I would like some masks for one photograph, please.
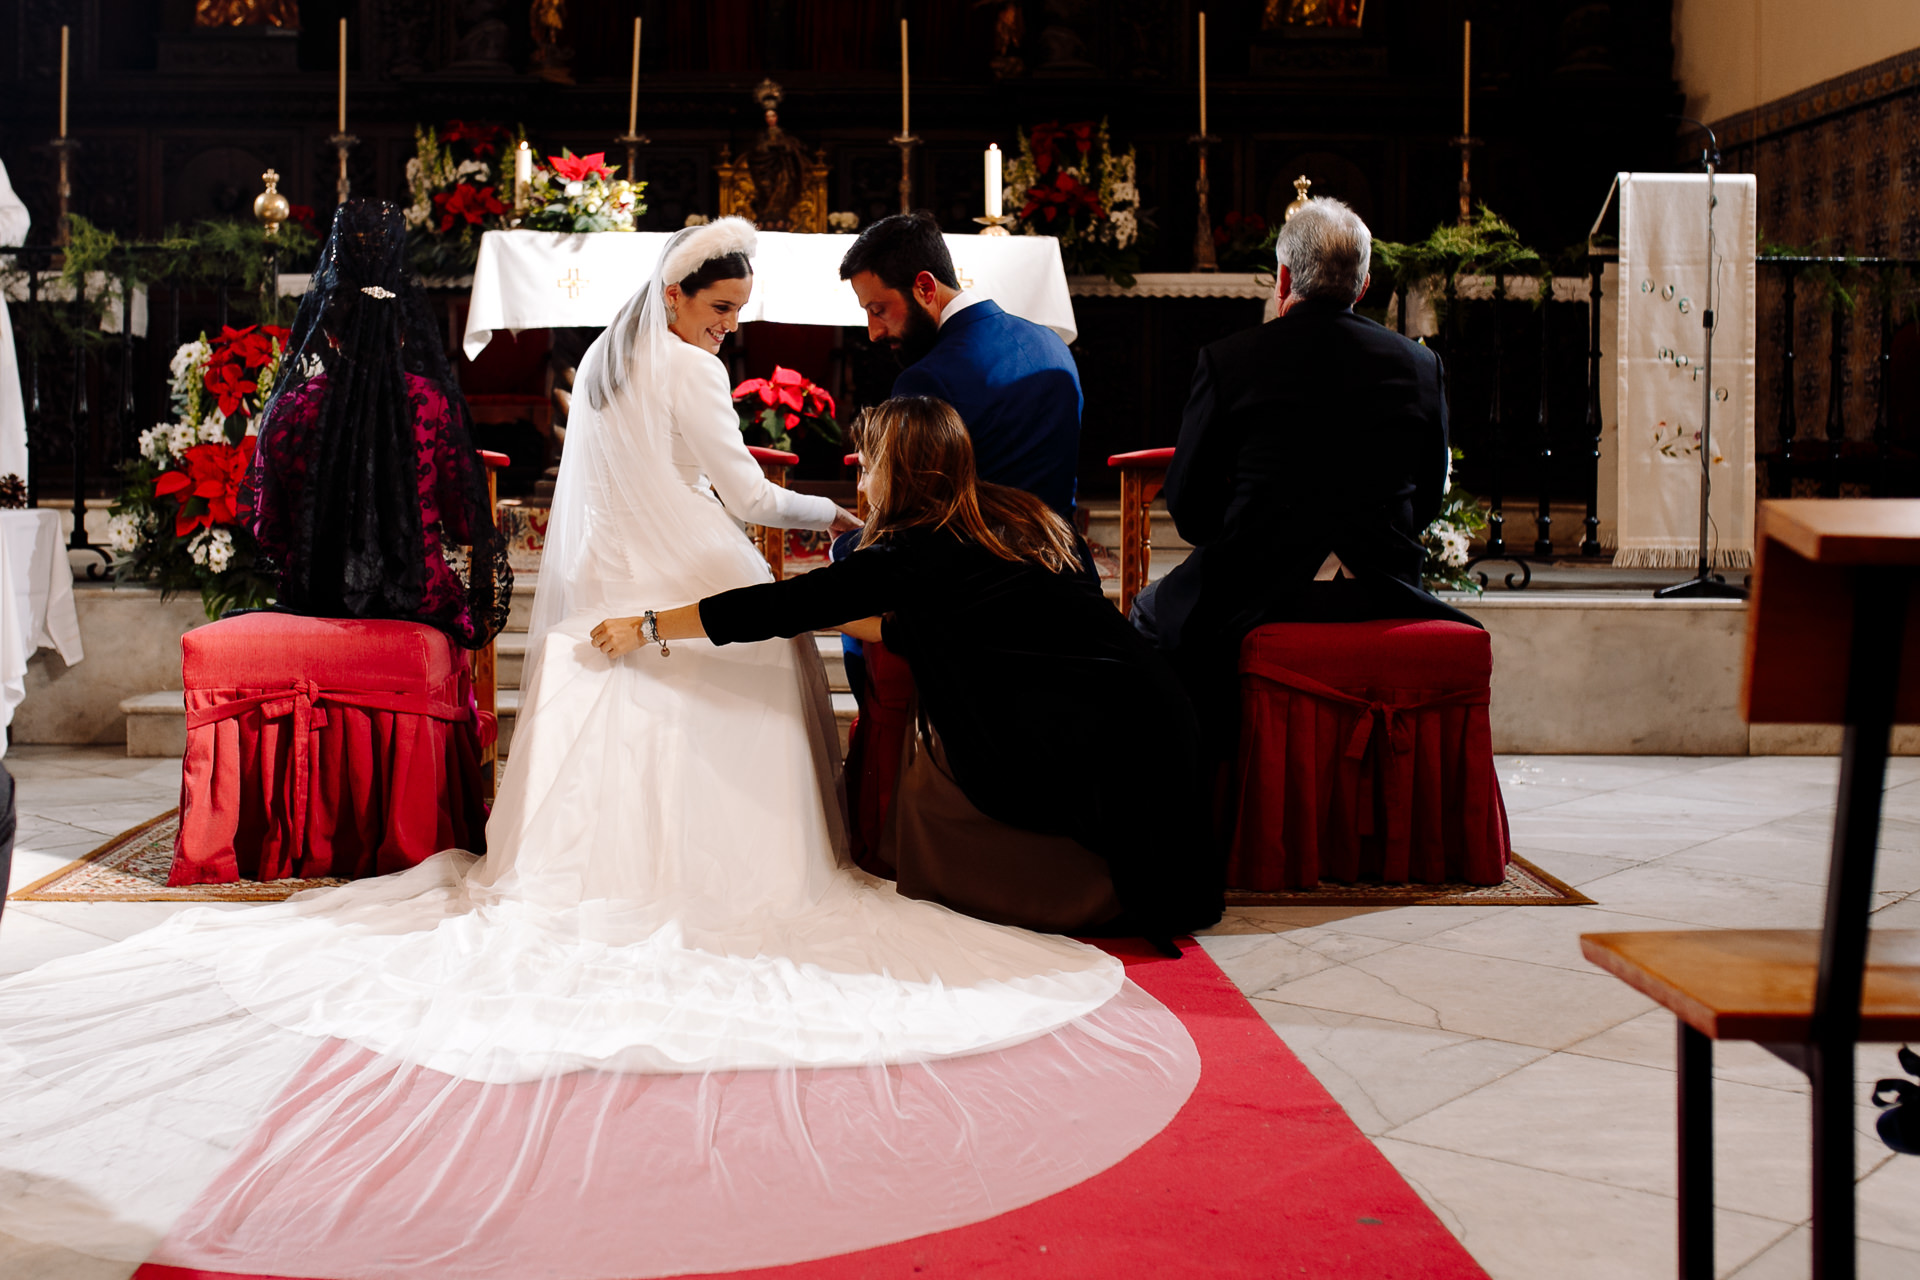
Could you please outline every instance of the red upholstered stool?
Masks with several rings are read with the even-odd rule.
[[[169,885],[306,877],[362,877],[402,870],[445,848],[484,851],[479,725],[465,657],[442,632],[411,622],[320,619],[258,612],[220,621],[185,634],[182,641],[188,744],[183,770],[180,826]]]
[[[1389,620],[1359,623],[1266,625],[1253,631],[1242,644],[1240,667],[1242,717],[1235,822],[1226,883],[1242,891],[1311,888],[1322,881],[1499,884],[1510,852],[1507,820],[1493,763],[1488,709],[1492,650],[1487,632],[1453,622]]]

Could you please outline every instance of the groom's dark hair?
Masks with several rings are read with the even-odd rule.
[[[888,287],[908,297],[914,281],[923,270],[950,288],[959,289],[959,280],[941,231],[931,214],[923,210],[914,213],[888,216],[862,230],[842,260],[839,271],[841,280],[851,280],[857,273],[870,272]]]

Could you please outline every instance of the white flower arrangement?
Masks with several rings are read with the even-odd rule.
[[[139,547],[143,536],[142,520],[134,512],[123,512],[110,517],[106,529],[106,538],[109,549],[120,554],[131,553]]]
[[[829,212],[826,220],[832,232],[838,234],[852,234],[858,230],[860,222],[859,213],[851,211]]]
[[[229,530],[215,527],[202,530],[192,538],[188,545],[188,552],[194,563],[203,567],[215,574],[223,573],[231,563],[234,552],[234,540]]]

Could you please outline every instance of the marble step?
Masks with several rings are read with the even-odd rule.
[[[183,692],[163,691],[126,698],[118,706],[126,718],[127,754],[131,757],[181,758],[186,752],[187,735]],[[516,688],[501,688],[496,693],[496,713],[499,729],[499,752],[503,758],[509,753],[520,704],[520,691]],[[844,753],[857,706],[852,695],[844,690],[844,683],[830,695],[838,726],[841,749]]]

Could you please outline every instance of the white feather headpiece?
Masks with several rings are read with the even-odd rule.
[[[673,284],[684,280],[711,259],[737,253],[752,258],[757,251],[757,232],[752,222],[737,216],[726,216],[696,229],[675,246],[663,264],[661,275],[663,283]]]

